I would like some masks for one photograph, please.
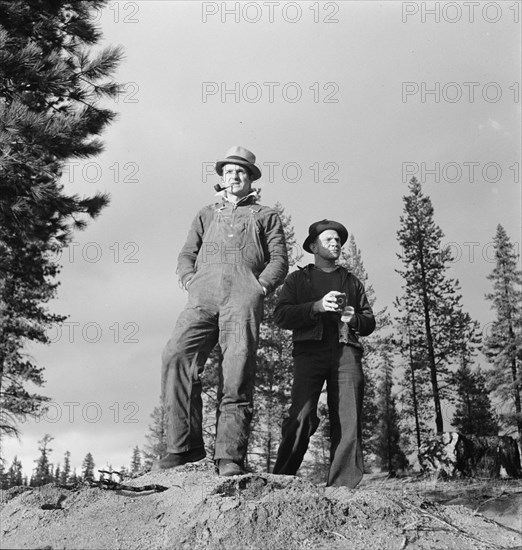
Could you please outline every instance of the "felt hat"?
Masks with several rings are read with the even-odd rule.
[[[215,171],[222,177],[224,164],[234,164],[244,166],[250,170],[252,182],[258,179],[261,177],[261,171],[255,164],[256,158],[254,154],[246,148],[239,146],[234,146],[227,151],[225,155],[225,159],[217,161],[215,165]]]
[[[324,231],[330,229],[335,230],[338,234],[341,240],[341,247],[347,241],[348,237],[348,232],[344,225],[332,220],[324,219],[310,225],[309,230],[309,234],[303,244],[303,249],[309,253],[313,253],[310,246],[317,237]]]

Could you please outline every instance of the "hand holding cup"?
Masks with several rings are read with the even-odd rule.
[[[351,320],[355,312],[354,308],[351,306],[345,306],[342,311],[341,316],[341,321],[347,323]]]

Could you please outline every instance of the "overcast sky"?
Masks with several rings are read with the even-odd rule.
[[[60,291],[51,308],[70,317],[64,327],[51,335],[55,344],[29,350],[45,369],[47,383],[42,392],[55,402],[44,419],[21,424],[22,439],[3,442],[8,466],[16,453],[29,474],[38,455],[37,442],[46,432],[54,436],[52,462],[63,462],[64,451],[71,450],[73,466],[78,467],[87,452],[92,452],[97,467],[129,465],[133,446],[142,446],[160,390],[160,355],[187,297],[176,281],[176,259],[197,209],[214,201],[213,185],[219,180],[210,167],[234,144],[252,149],[262,170],[262,204],[273,205],[279,200],[292,219],[299,245],[303,243],[310,223],[327,217],[342,222],[355,237],[377,297],[377,307],[389,306],[401,291],[396,234],[409,179],[415,174],[432,200],[436,219],[456,257],[450,274],[461,281],[464,306],[486,331],[494,316],[483,296],[491,287],[485,276],[493,269],[491,240],[500,222],[519,248],[521,212],[520,169],[520,2],[246,2],[146,1],[111,1],[99,18],[105,45],[122,44],[127,54],[115,77],[128,86],[116,106],[119,118],[104,135],[106,151],[96,159],[71,163],[63,179],[67,192],[110,191],[113,202],[63,253]]]

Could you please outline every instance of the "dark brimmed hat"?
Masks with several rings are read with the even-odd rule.
[[[252,181],[258,180],[261,176],[261,171],[255,164],[256,158],[254,154],[246,148],[239,146],[235,146],[226,151],[226,158],[216,162],[215,167],[216,172],[222,177],[223,171],[223,166],[227,164],[234,164],[244,166],[248,168],[251,174]]]
[[[346,228],[341,224],[337,222],[332,220],[325,219],[314,223],[310,225],[309,230],[309,234],[303,244],[303,249],[309,253],[313,253],[310,246],[317,237],[324,231],[330,229],[335,230],[338,234],[341,240],[341,247],[347,241],[348,237],[348,232]]]

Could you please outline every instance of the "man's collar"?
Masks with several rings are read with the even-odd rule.
[[[309,273],[314,269],[316,269],[316,267],[314,263],[310,263],[306,265],[301,267],[302,266],[298,266],[297,265],[298,269],[303,270]],[[336,269],[340,269],[342,273],[343,270],[348,271],[344,266],[337,264]]]
[[[251,202],[249,201],[256,202],[258,199],[258,194],[255,190],[253,191],[236,202],[231,201],[228,197],[224,191],[218,192],[216,195],[221,197],[224,202],[227,202],[233,205],[233,206],[237,206],[241,204]]]
[[[333,272],[338,270],[340,267],[339,265],[336,265],[331,268],[329,268],[325,269],[320,267],[315,264],[312,264],[313,268],[319,271],[321,271],[327,273],[333,273]]]

